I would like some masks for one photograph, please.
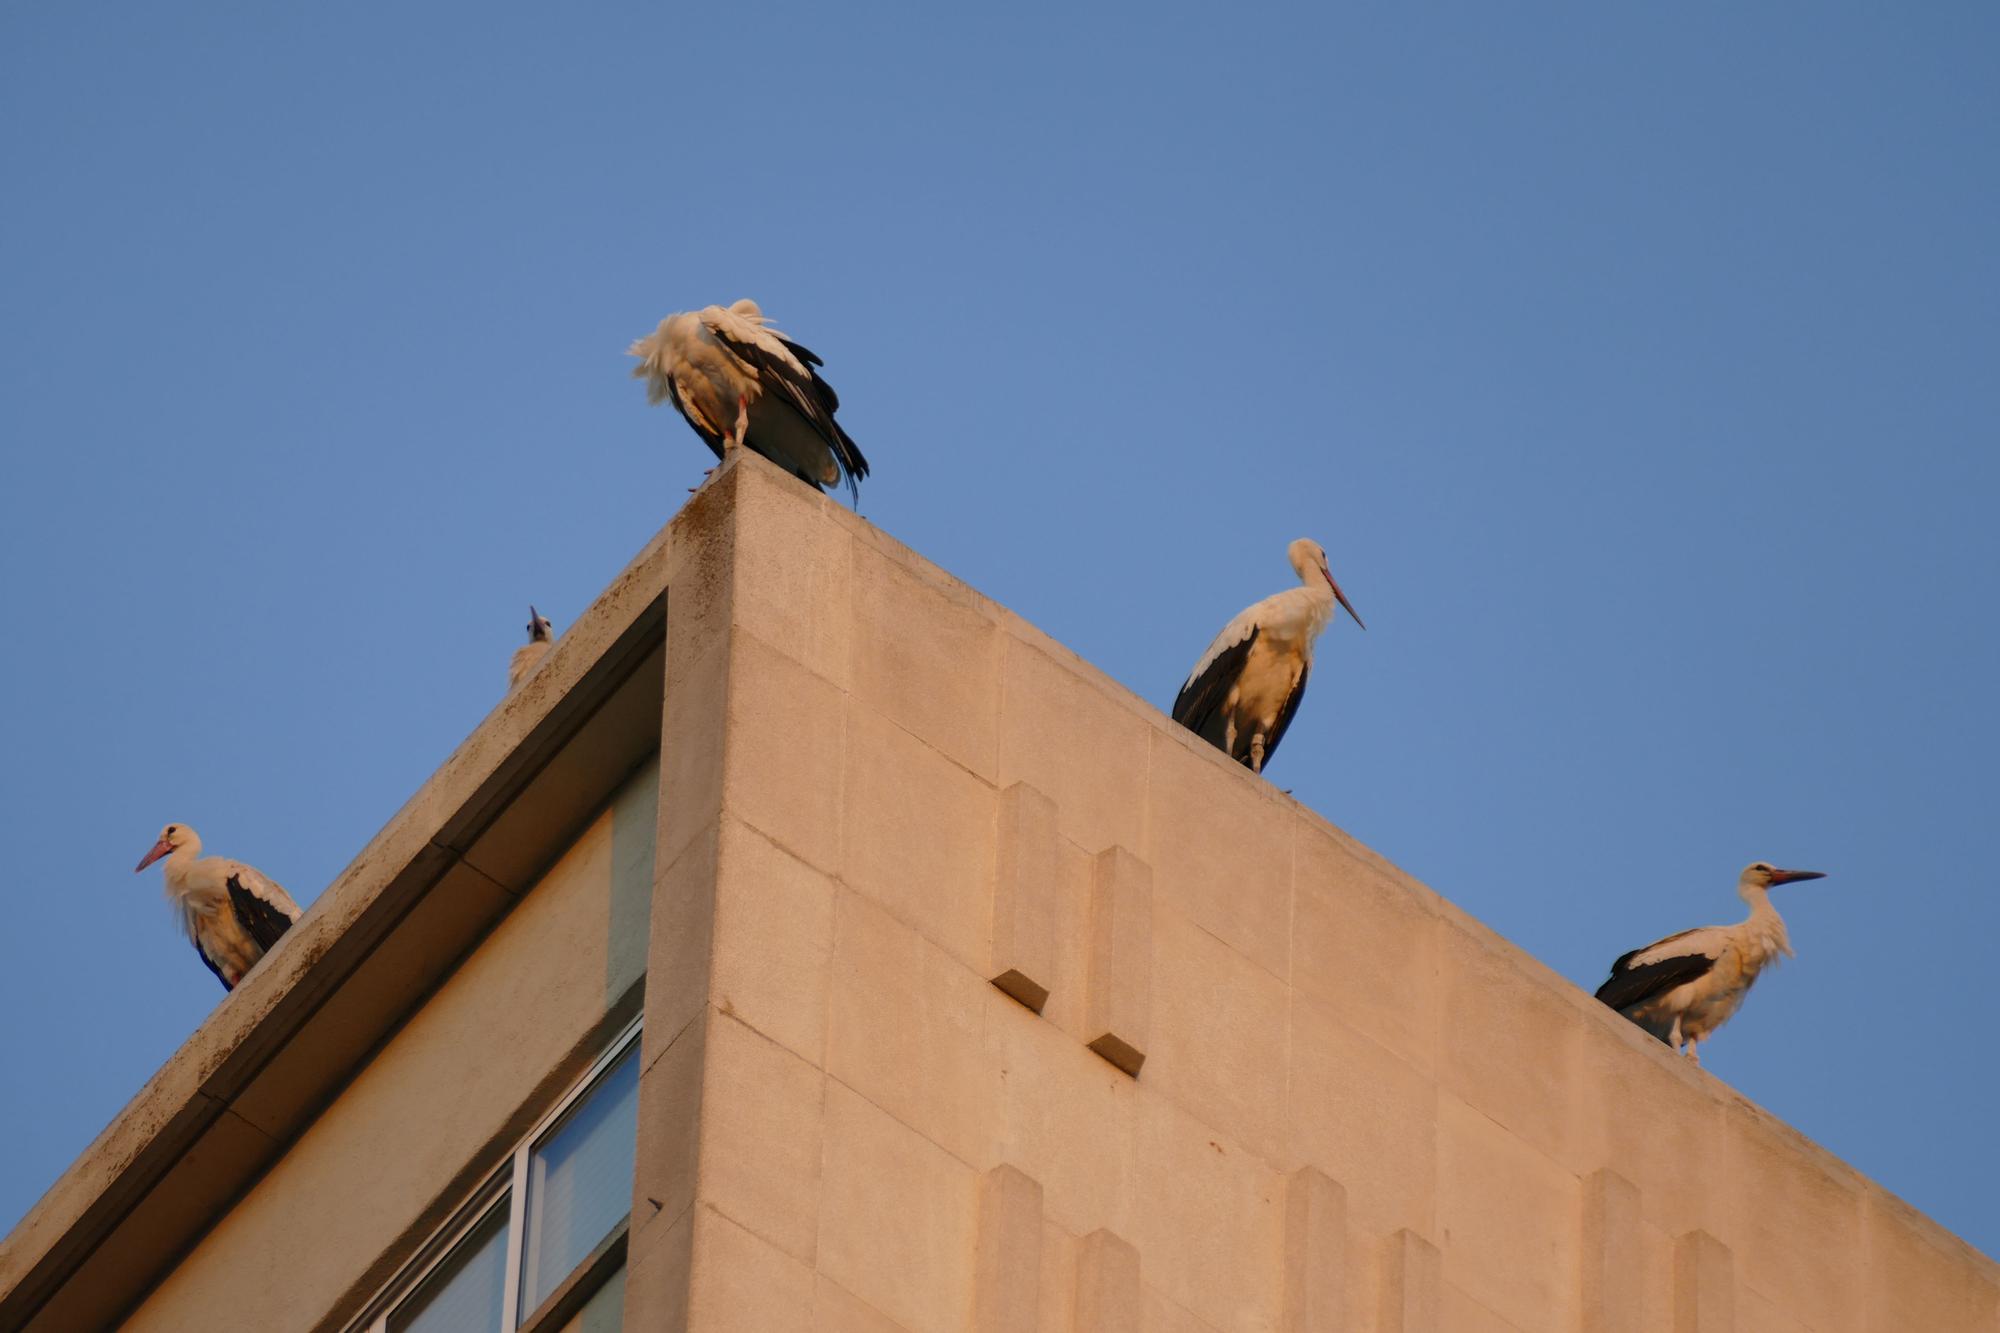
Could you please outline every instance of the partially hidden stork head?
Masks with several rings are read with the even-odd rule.
[[[1302,581],[1312,587],[1321,578],[1330,587],[1335,598],[1361,628],[1365,630],[1365,625],[1332,575],[1324,548],[1313,539],[1301,538],[1289,543],[1288,552],[1290,563]]]
[[[156,842],[135,867],[135,873],[142,871],[157,860],[184,847],[198,851],[201,845],[199,837],[191,827],[183,823],[168,823],[162,830]]]
[[[1793,869],[1782,869],[1758,860],[1745,867],[1739,879],[1739,893],[1747,898],[1753,893],[1764,892],[1778,885],[1826,877],[1823,872]]]
[[[539,614],[531,603],[530,607],[531,619],[527,626],[528,642],[549,642],[553,637],[553,627],[551,622]]]

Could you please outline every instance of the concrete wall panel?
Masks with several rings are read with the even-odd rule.
[[[969,1307],[974,1260],[979,1173],[841,1084],[831,1081],[827,1086],[818,1262],[820,1272],[911,1331],[961,1328]]]
[[[844,881],[951,953],[969,968],[983,971],[989,950],[991,877],[993,869],[998,793],[992,786],[890,720],[850,699],[848,706],[847,806],[840,873]]]

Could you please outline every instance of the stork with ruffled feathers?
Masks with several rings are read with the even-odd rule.
[[[163,871],[166,894],[177,910],[181,925],[203,961],[227,989],[231,991],[300,916],[301,910],[280,885],[249,865],[224,857],[201,857],[202,843],[195,831],[183,822],[165,825],[157,841],[135,868],[135,873],[165,857]]]
[[[1823,878],[1822,872],[1778,868],[1760,860],[1742,870],[1737,890],[1751,910],[1747,919],[1735,925],[1702,927],[1677,933],[1620,956],[1612,965],[1610,977],[1595,992],[1597,998],[1679,1052],[1699,1065],[1698,1047],[1738,1010],[1761,972],[1777,958],[1793,954],[1784,922],[1769,900],[1769,891],[1777,885]]]
[[[1182,686],[1171,710],[1174,719],[1259,774],[1288,728],[1300,704],[1311,669],[1315,642],[1332,617],[1336,602],[1365,630],[1365,626],[1331,573],[1325,551],[1318,543],[1301,537],[1288,545],[1288,558],[1302,585],[1262,599],[1235,616],[1208,647]]]
[[[817,489],[845,482],[852,497],[870,469],[858,446],[835,419],[839,396],[819,375],[820,358],[773,327],[753,300],[743,299],[726,308],[717,306],[667,316],[653,333],[632,343],[628,352],[640,360],[632,374],[647,381],[650,403],[670,402],[720,460],[734,447],[748,447]]]

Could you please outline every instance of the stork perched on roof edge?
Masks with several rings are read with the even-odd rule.
[[[509,675],[509,690],[516,688],[521,682],[540,662],[550,649],[554,636],[553,625],[530,604],[531,619],[527,626],[528,642],[514,650],[510,658]]]
[[[1596,997],[1677,1051],[1699,1064],[1697,1047],[1736,1012],[1763,969],[1781,955],[1793,955],[1784,922],[1769,900],[1769,890],[1777,885],[1823,878],[1822,872],[1781,869],[1760,860],[1743,869],[1737,891],[1751,909],[1747,920],[1732,926],[1709,926],[1683,931],[1622,955],[1612,964],[1611,975],[1595,992]]]
[[[641,360],[632,375],[647,380],[649,402],[670,401],[720,460],[729,448],[748,447],[818,489],[845,481],[852,498],[858,498],[857,480],[869,474],[866,458],[834,417],[840,405],[835,391],[817,374],[820,358],[770,325],[755,302],[744,298],[731,305],[673,314],[661,321],[654,333],[632,343],[628,352]]]
[[[154,845],[135,867],[135,874],[165,856],[163,872],[167,895],[176,907],[181,924],[202,960],[229,991],[301,916],[301,910],[282,887],[252,867],[229,858],[200,856],[202,842],[194,830],[186,824],[167,824]]]
[[[1257,601],[1233,618],[1209,646],[1180,689],[1171,711],[1174,719],[1260,774],[1299,708],[1311,668],[1314,643],[1333,614],[1336,600],[1362,629],[1366,627],[1331,574],[1324,548],[1308,538],[1290,542],[1287,556],[1303,585]]]

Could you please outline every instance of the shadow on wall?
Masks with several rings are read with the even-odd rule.
[[[612,800],[612,844],[610,898],[607,920],[605,1003],[610,1008],[643,974],[646,969],[657,829],[660,774],[659,756],[655,753],[626,780]]]

